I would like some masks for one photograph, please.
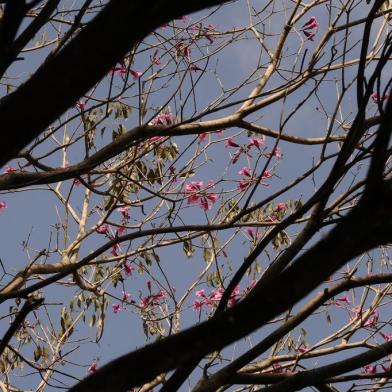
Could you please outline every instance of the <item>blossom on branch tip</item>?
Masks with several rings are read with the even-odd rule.
[[[265,141],[259,138],[255,138],[251,137],[249,140],[248,148],[253,146],[257,148],[258,149],[265,145]]]
[[[230,137],[225,141],[224,145],[226,148],[228,147],[232,147],[236,148],[241,146],[239,145],[238,144],[234,142],[232,137]]]
[[[105,236],[108,232],[109,226],[107,224],[103,224],[96,228],[96,232],[100,234],[105,234]]]
[[[115,257],[119,255],[119,252],[121,252],[121,246],[119,244],[115,244],[111,249],[111,252],[110,252],[114,257],[115,255]]]
[[[119,76],[123,76],[127,74],[127,68],[123,66],[119,67],[113,67],[109,72],[109,74],[115,74]]]
[[[121,207],[117,208],[117,211],[121,213],[124,219],[128,220],[130,217],[128,210],[129,210],[129,207],[125,206],[123,207]]]
[[[128,302],[131,300],[131,295],[127,292],[126,291],[122,291],[123,297],[123,299],[122,297],[123,301]]]
[[[249,227],[247,227],[246,230],[246,232],[251,239],[254,240],[259,238],[260,237],[260,233],[256,231],[256,235],[254,232],[253,228]]]
[[[142,75],[142,72],[136,70],[132,70],[131,68],[130,72],[133,77],[134,81],[135,80],[139,79]]]
[[[97,363],[95,362],[93,362],[89,367],[87,371],[89,374],[93,374],[97,372]]]
[[[174,116],[170,113],[162,113],[160,114],[159,114],[151,120],[150,125],[170,125]],[[157,141],[163,137],[155,137]],[[153,136],[150,140],[154,138]]]
[[[112,308],[113,312],[114,313],[116,314],[120,312],[121,308],[121,305],[119,304],[112,304]]]
[[[126,276],[131,276],[134,269],[132,265],[128,264],[127,260],[125,263],[124,261],[124,271]]]
[[[277,159],[281,159],[282,157],[282,152],[280,148],[281,147],[276,147],[276,149],[275,147],[271,153],[267,153],[266,155],[267,157],[271,157],[275,156]]]
[[[302,26],[303,30],[302,30],[307,39],[313,41],[313,38],[318,30],[319,26],[319,24],[316,18],[316,17],[313,16]]]
[[[206,141],[208,137],[208,133],[201,133],[198,135],[198,139],[202,142]]]
[[[199,204],[201,208],[205,210],[205,211],[209,210],[216,201],[218,197],[216,193],[205,192],[210,188],[214,187],[214,183],[210,180],[207,186],[204,186],[202,181],[192,181],[184,186],[185,193],[190,194],[187,198],[187,204]]]
[[[189,70],[192,71],[196,72],[197,71],[203,71],[203,69],[196,65],[197,64],[191,63],[189,66]]]
[[[4,173],[8,173],[8,174],[16,171],[16,169],[9,165],[5,165],[4,169]]]
[[[82,112],[85,108],[86,103],[80,100],[76,102],[75,106],[81,110]]]
[[[373,92],[371,95],[371,97],[375,104],[376,103],[380,103],[382,102],[390,97],[388,93],[385,93],[382,98],[377,92]]]
[[[363,324],[366,326],[374,327],[377,323],[379,318],[379,314],[377,310],[373,310],[371,314],[367,321]]]
[[[364,370],[360,373],[363,374],[375,374],[377,371],[377,365],[367,365],[363,367]]]
[[[392,334],[386,334],[382,332],[379,332],[380,334],[384,339],[384,340],[388,342],[392,340]]]
[[[238,173],[240,175],[246,176],[247,177],[251,177],[251,173],[250,168],[246,166],[247,167],[243,167]]]
[[[283,210],[285,210],[286,206],[285,203],[277,203],[276,207],[274,209],[275,212],[279,212]]]
[[[350,299],[349,299],[348,295],[346,295],[344,296],[336,299],[335,304],[337,306],[341,306],[343,302],[344,303],[348,305],[352,304],[351,303]]]

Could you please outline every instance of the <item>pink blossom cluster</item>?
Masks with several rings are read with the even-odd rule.
[[[334,303],[335,303],[336,306],[340,307],[344,305],[350,305],[351,303],[350,299],[349,299],[348,295],[343,295],[345,296],[336,299]]]
[[[188,27],[188,30],[195,32],[196,32],[196,35],[192,38],[197,39],[203,37],[207,39],[209,42],[209,44],[213,44],[214,41],[211,35],[212,33],[216,31],[216,27],[211,24],[207,24],[209,25],[205,26],[204,27],[202,23],[198,23],[192,25]]]
[[[255,233],[253,228],[249,227],[247,227],[246,230],[246,232],[251,239],[255,241],[256,240],[259,238],[260,238],[261,234],[256,230],[256,233]]]
[[[7,207],[7,205],[5,201],[0,201],[0,211],[6,209]]]
[[[148,296],[142,297],[141,298],[140,305],[142,308],[146,308],[150,306],[154,306],[158,305],[164,300],[167,298],[167,294],[164,290],[160,290],[154,294],[151,289],[151,281],[148,281],[147,284],[148,289],[150,294]]]
[[[378,92],[373,92],[371,95],[371,97],[375,104],[376,103],[381,103],[385,100],[386,100],[391,96],[387,93],[386,93],[381,97]]]
[[[78,108],[82,111],[84,111],[86,104],[84,101],[80,100],[78,100],[75,105]]]
[[[307,40],[309,40],[313,41],[313,38],[317,32],[319,27],[319,24],[316,18],[317,17],[312,16],[302,27],[303,27],[303,32],[306,37]]]
[[[119,66],[117,66],[112,68],[109,73],[112,74],[114,74],[120,76],[126,76],[128,72],[128,68],[123,65]],[[130,69],[129,72],[132,76],[134,80],[135,80],[139,79],[142,75],[142,72],[138,71],[139,70]]]
[[[377,367],[380,366],[383,370],[385,372],[390,372],[391,370],[390,360],[388,358],[385,362],[380,364],[376,364],[372,365],[371,364],[367,365],[364,366],[362,371],[361,374],[368,374],[366,375],[376,374],[377,372]],[[383,365],[385,364],[383,363],[387,363],[389,365],[387,366]]]
[[[265,145],[264,140],[263,140],[259,138],[249,138],[249,143],[246,145],[240,145],[234,141],[232,137],[229,137],[225,142],[225,144],[224,144],[226,148],[234,148],[238,149],[234,152],[233,156],[232,161],[233,164],[237,162],[242,153],[245,153],[247,156],[252,157],[252,156],[249,152],[253,146],[259,150]]]
[[[97,362],[93,362],[89,367],[87,371],[89,374],[93,374],[97,372],[98,369],[97,368],[98,365]]]
[[[379,314],[378,312],[375,308],[370,314],[370,315],[367,319],[363,325],[369,327],[374,327],[377,325],[379,318]],[[352,321],[356,320],[360,318],[362,314],[361,310],[362,310],[361,306],[357,306],[351,309],[351,311],[355,314],[352,316],[350,316],[349,320]]]
[[[258,176],[256,174],[252,175],[250,168],[247,166],[239,170],[238,174],[245,177],[245,178],[239,181],[238,185],[238,189],[243,190],[249,187],[254,181]],[[265,170],[261,178],[264,179],[268,179],[272,177],[272,175],[269,170]],[[264,186],[268,186],[269,184],[265,182],[261,181],[260,180],[259,184]]]
[[[207,186],[203,186],[203,181],[193,181],[189,183],[184,186],[184,190],[186,194],[191,194],[187,198],[187,204],[197,204],[206,211],[209,210],[216,201],[219,196],[215,193],[207,192],[208,189],[214,187],[214,183],[210,180]]]
[[[99,234],[104,235],[110,239],[113,239],[126,233],[126,226],[130,218],[129,210],[129,206],[118,207],[117,210],[121,215],[121,219],[120,224],[116,229],[115,235],[111,234],[109,229],[110,229],[109,225],[105,223],[97,227],[95,231]],[[116,243],[118,244],[114,244],[111,250],[111,254],[114,256],[118,256],[122,250],[120,244]],[[125,271],[126,273],[126,268]]]
[[[216,306],[217,306],[221,299],[225,290],[222,288],[212,289],[208,295],[204,289],[198,290],[195,294],[198,299],[193,302],[193,311],[201,311],[204,305],[211,310]],[[257,284],[256,280],[252,280],[247,288],[241,293],[239,284],[236,286],[232,292],[228,301],[228,305],[232,306],[236,304],[240,301],[241,297],[243,297]]]
[[[123,308],[123,306],[122,305],[118,303],[114,303],[113,305],[112,303],[112,309],[114,314],[118,314]],[[122,297],[123,302],[129,302],[133,303],[135,302],[131,299],[131,295],[128,292],[124,291],[122,292],[123,296],[123,299]]]
[[[208,134],[210,134],[206,132],[204,133],[200,133],[198,136],[199,141],[202,142],[206,141],[208,137]],[[223,130],[217,130],[219,131],[212,132],[210,133],[215,133],[220,136],[223,136]]]
[[[200,300],[195,300],[193,304],[193,309],[196,311],[200,311],[204,305],[212,309],[219,303],[221,299],[224,292],[224,288],[219,288],[211,290],[210,294],[206,294],[204,289],[196,291],[196,297],[200,298]],[[240,287],[236,286],[234,290],[233,290],[231,294],[228,302],[229,306],[232,306],[239,302],[240,294]]]
[[[173,114],[169,113],[161,113],[154,117],[149,124],[152,125],[168,125],[172,124],[172,121],[174,117]],[[156,138],[160,138],[162,137],[158,137]],[[150,138],[150,142],[152,138]]]
[[[8,165],[5,165],[4,169],[4,173],[8,173],[7,174],[15,172],[16,170],[15,168],[7,164]]]

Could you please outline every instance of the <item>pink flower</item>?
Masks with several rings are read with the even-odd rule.
[[[305,353],[309,351],[309,348],[307,347],[302,343],[298,348],[298,351],[302,352],[300,353]]]
[[[216,201],[218,197],[218,195],[214,193],[206,192],[206,190],[214,186],[213,182],[209,181],[208,185],[204,187],[202,181],[192,181],[184,186],[185,193],[189,193],[192,195],[187,196],[188,204],[198,204],[206,211],[211,208]]]
[[[89,367],[87,371],[89,374],[93,374],[97,372],[97,363],[95,362],[93,362]]]
[[[249,187],[251,183],[249,180],[242,180],[240,181],[239,181],[238,185],[238,189],[242,191],[243,190]]]
[[[381,96],[376,92],[373,92],[371,95],[372,100],[376,103],[380,103],[389,98],[390,97],[389,94],[385,93],[383,97],[379,97]]]
[[[251,172],[249,167],[246,166],[242,168],[238,173],[240,175],[248,177],[251,177]]]
[[[314,41],[313,37],[315,36],[315,32],[311,31],[303,31],[304,34],[307,38],[307,40]]]
[[[174,114],[167,113],[169,114],[164,113],[160,113],[162,114],[159,114],[151,120],[150,124],[153,125],[168,125],[172,123],[173,115]],[[158,140],[162,138],[163,137],[156,137],[155,138],[160,138],[155,140]],[[153,136],[150,140],[154,138],[154,137]]]
[[[249,237],[251,237],[253,240],[258,238],[260,237],[260,233],[256,231],[256,235],[254,232],[253,228],[249,227],[245,229],[247,230],[246,231]]]
[[[205,34],[206,39],[208,40],[210,44],[213,44],[214,40],[213,42],[213,39],[210,34]]]
[[[387,342],[392,340],[392,334],[385,334],[382,332],[380,332],[380,335],[384,338],[385,342],[386,340]]]
[[[227,148],[228,147],[241,147],[236,143],[234,142],[232,137],[229,137],[225,142],[224,146]]]
[[[211,291],[210,296],[210,300],[215,301],[220,301],[224,292],[224,289],[222,288],[217,288],[219,289],[213,290]]]
[[[75,106],[81,110],[82,112],[85,108],[86,103],[80,100],[78,101],[77,101]]]
[[[266,144],[265,143],[262,139],[256,138],[249,138],[249,142],[248,147],[252,147],[253,146],[257,148],[258,149],[259,149]]]
[[[193,306],[193,310],[195,311],[199,311],[203,308],[201,307],[205,304],[203,302],[196,300],[195,302],[194,300]]]
[[[279,212],[283,210],[285,210],[286,206],[285,203],[278,203],[275,208],[274,210],[275,212]]]
[[[130,264],[127,263],[129,262],[125,262],[124,265],[124,271],[126,276],[131,276],[134,269]]]
[[[303,27],[303,32],[307,39],[313,41],[313,37],[314,37],[316,32],[318,31],[319,25],[318,21],[317,21],[316,17],[312,16],[302,27]]]
[[[377,365],[366,365],[365,367],[364,365],[364,370],[360,373],[363,374],[375,374],[377,371]]]
[[[111,249],[111,252],[110,252],[114,257],[115,255],[115,257],[119,255],[119,252],[121,252],[121,246],[119,244],[115,244]]]
[[[131,298],[131,296],[128,292],[124,291],[122,291],[123,297],[122,299],[124,300],[122,301],[129,302]]]
[[[206,141],[208,138],[208,133],[202,133],[198,135],[198,139],[202,142]]]
[[[16,171],[16,169],[9,165],[5,165],[4,172],[5,173],[11,173]]]
[[[371,314],[369,318],[364,324],[365,326],[369,326],[373,327],[378,322],[379,316],[378,311],[376,310],[374,310]]]
[[[159,52],[158,48],[154,53],[152,57],[151,58],[151,62],[154,64],[159,65],[161,64],[160,60],[158,56]]]
[[[108,232],[109,226],[106,224],[104,224],[96,228],[96,232],[100,234],[105,234],[105,236]]]
[[[133,77],[134,81],[135,80],[139,79],[142,75],[142,72],[136,70],[132,70],[131,68],[130,72]]]
[[[280,147],[276,147],[271,153],[266,154],[267,157],[275,156],[277,159],[281,159],[282,157],[282,153]]]
[[[335,304],[337,306],[341,306],[343,302],[344,303],[348,305],[352,303],[351,302],[348,296],[349,295],[346,295],[340,298],[337,298]]]
[[[124,226],[122,225],[118,227],[116,231],[117,235],[120,236],[124,234],[125,233],[126,233],[127,228]]]
[[[187,21],[188,19],[189,18],[185,15],[184,15],[182,16],[181,16],[177,18],[176,19],[176,20]]]
[[[127,74],[127,68],[123,66],[119,67],[113,67],[110,71],[109,73],[112,74],[116,74],[120,76],[123,76]]]
[[[121,207],[117,208],[117,211],[121,213],[124,219],[126,219],[126,220],[130,218],[130,216],[128,212],[129,208],[130,207],[123,206],[125,207]]]
[[[5,201],[0,201],[0,210],[6,209],[7,207],[7,205]]]
[[[191,63],[189,66],[189,70],[194,72],[199,71],[203,71],[203,69],[196,65],[197,64]]]
[[[121,305],[119,304],[112,304],[113,313],[117,314],[118,313],[119,313],[121,309]]]
[[[317,29],[319,26],[319,24],[316,18],[317,17],[312,16],[302,27],[305,29]]]
[[[352,321],[358,318],[361,314],[361,307],[359,306],[357,306],[351,309],[351,311],[355,314],[352,316],[350,316],[349,320]]]
[[[303,27],[303,32],[307,39],[313,41],[313,38],[318,30],[319,26],[319,24],[317,20],[313,15],[309,20],[309,21],[304,24]]]
[[[246,227],[246,231],[249,236],[253,239],[255,238],[254,236],[254,232],[252,228],[248,227],[247,229]]]
[[[204,298],[206,297],[205,290],[203,289],[196,291],[195,295],[200,298]]]

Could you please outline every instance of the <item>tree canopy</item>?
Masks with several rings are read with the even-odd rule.
[[[245,391],[291,391],[311,388],[320,391],[388,389],[391,368],[392,338],[390,310],[392,276],[389,251],[392,240],[392,196],[390,131],[392,123],[390,1],[375,0],[369,4],[354,0],[179,1],[70,0],[2,0],[0,6],[1,142],[0,217],[3,225],[0,298],[2,306],[3,334],[0,344],[1,390],[6,391],[68,389],[73,392],[179,390],[186,380],[194,392],[221,391],[236,387]],[[104,351],[109,339],[122,344],[122,353]],[[127,326],[124,336],[109,332]]]

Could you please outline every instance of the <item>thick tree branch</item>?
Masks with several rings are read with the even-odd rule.
[[[76,37],[53,58],[43,64],[31,78],[14,92],[3,98],[0,102],[0,116],[2,120],[3,139],[0,149],[0,166],[17,155],[19,151],[36,137],[70,107],[84,94],[106,75],[110,68],[124,57],[132,48],[134,44],[142,39],[162,24],[176,17],[226,2],[222,0],[196,0],[184,2],[179,0],[174,0],[169,2],[161,0],[135,1],[112,0]],[[10,131],[18,127],[14,133]]]

